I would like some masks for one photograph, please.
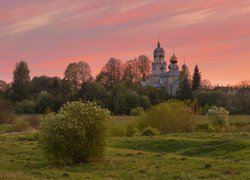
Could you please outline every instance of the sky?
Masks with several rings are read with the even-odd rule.
[[[11,83],[13,70],[16,62],[23,60],[28,62],[31,77],[43,75],[63,77],[64,71],[69,63],[73,62],[84,61],[90,65],[93,76],[97,75],[110,57],[115,57],[120,59],[124,62],[144,54],[153,60],[153,51],[157,44],[158,34],[161,45],[165,50],[167,64],[173,52],[173,44],[175,48],[175,54],[178,58],[179,67],[183,64],[184,58],[192,74],[194,65],[198,64],[203,79],[208,79],[214,84],[224,85],[237,83],[242,80],[250,80],[250,0],[118,0],[28,0],[0,0],[0,79]]]

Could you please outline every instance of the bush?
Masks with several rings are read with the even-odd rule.
[[[8,124],[12,123],[14,119],[14,115],[12,103],[9,101],[4,99],[0,99],[0,124]]]
[[[139,124],[141,129],[145,128],[151,126],[149,127],[157,128],[160,132],[162,134],[166,133],[185,132],[189,132],[194,130],[195,126],[195,114],[192,109],[191,107],[190,107],[184,102],[176,100],[170,100],[167,102],[158,104],[158,105],[152,107],[145,113],[139,116]]]
[[[16,121],[13,125],[8,128],[7,132],[24,132],[29,130],[30,128],[30,124],[24,119],[18,119],[20,120],[16,120]]]
[[[127,126],[127,131],[126,135],[130,137],[135,136],[139,134],[138,131],[138,130],[134,123],[129,123]]]
[[[200,114],[202,115],[206,115],[208,111],[210,108],[210,107],[207,103],[206,105],[200,108]]]
[[[159,135],[160,133],[158,129],[150,127],[146,127],[148,128],[143,129],[142,134],[142,136],[150,136]]]
[[[137,107],[132,109],[131,108],[130,115],[133,116],[137,116],[143,113],[144,113],[144,109],[141,107]]]
[[[212,106],[208,111],[207,116],[208,114],[208,116],[211,120],[213,126],[216,127],[225,127],[229,126],[229,112],[227,111],[222,107]]]
[[[15,110],[17,114],[31,114],[35,113],[35,106],[36,106],[34,101],[28,100],[25,100],[15,103]]]
[[[61,108],[57,114],[53,113],[48,114],[45,118],[41,123],[40,130],[41,128],[40,141],[43,149],[47,155],[49,159],[58,162],[86,162],[91,160],[97,157],[103,157],[106,144],[106,140],[108,135],[108,131],[111,119],[109,111],[101,108],[94,103],[88,102],[69,102]]]

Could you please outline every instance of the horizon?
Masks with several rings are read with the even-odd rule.
[[[136,1],[123,0],[118,2],[113,0],[102,2],[96,0],[87,3],[77,0],[69,2],[65,0],[60,1],[29,1],[21,2],[17,0],[9,1],[5,0],[1,2],[0,13],[0,80],[12,82],[12,72],[17,61],[24,60],[28,63],[31,77],[45,75],[62,77],[67,65],[72,62],[85,61],[90,65],[93,77],[97,75],[110,57],[119,58],[124,62],[144,54],[153,60],[153,51],[157,44],[159,32],[161,45],[167,54],[165,60],[169,65],[169,59],[172,54],[172,46],[175,45],[175,53],[178,58],[179,67],[183,64],[185,56],[191,75],[197,63],[204,79],[211,81],[213,85],[235,85],[241,81],[250,79],[249,71],[250,43],[250,6],[247,0],[238,1],[234,0],[208,1],[176,1],[172,0],[168,1],[149,0],[145,1],[140,0]]]

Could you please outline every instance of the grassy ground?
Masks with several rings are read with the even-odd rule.
[[[59,179],[63,178],[82,179],[88,178],[91,179],[149,179],[199,179],[203,178],[214,179],[246,179],[250,177],[250,133],[202,133],[172,134],[163,136],[147,137],[116,137],[110,138],[106,156],[103,160],[99,160],[88,164],[62,165],[52,165],[48,163],[38,145],[36,133],[27,133],[25,134],[4,134],[0,135],[0,179],[35,179],[54,178]]]
[[[112,124],[112,136],[109,141],[105,159],[95,161],[87,164],[61,165],[53,165],[49,163],[43,155],[38,143],[36,131],[23,133],[15,133],[5,134],[10,125],[0,125],[0,179],[77,179],[203,179],[249,179],[250,175],[250,135],[249,131],[240,131],[232,133],[210,133],[204,132],[173,134],[150,137],[125,137],[127,124],[133,121],[134,117],[123,116],[113,117]],[[250,116],[231,116],[230,123],[240,127],[250,125]],[[198,124],[206,124],[210,121],[205,117],[201,115],[198,119]]]

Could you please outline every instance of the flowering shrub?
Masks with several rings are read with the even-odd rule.
[[[101,108],[94,103],[88,102],[70,102],[63,106],[57,114],[53,113],[48,114],[45,119],[41,122],[41,126],[40,140],[42,147],[50,160],[53,160],[57,162],[63,161],[64,162],[84,162],[89,161],[97,157],[103,157],[106,144],[106,140],[108,136],[108,132],[109,126],[111,119],[109,111]]]
[[[208,111],[207,115],[208,115],[211,120],[213,126],[218,127],[225,127],[229,126],[229,112],[227,111],[222,107],[212,106]]]
[[[195,126],[195,114],[191,107],[189,106],[184,102],[176,100],[170,100],[167,102],[161,103],[157,105],[150,108],[147,112],[140,115],[139,118],[139,123],[140,129],[143,129],[149,127],[155,128],[159,130],[161,134],[167,133],[182,132],[189,132],[194,130]]]

